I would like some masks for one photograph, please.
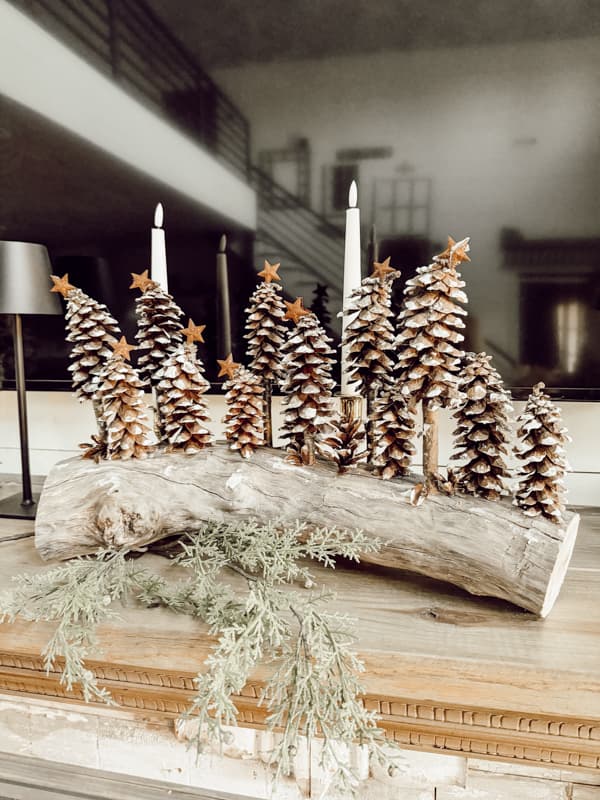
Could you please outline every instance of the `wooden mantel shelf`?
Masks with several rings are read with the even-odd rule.
[[[357,617],[358,650],[365,663],[366,704],[382,713],[382,725],[405,748],[600,771],[600,512],[586,510],[575,551],[561,595],[548,619],[541,620],[501,601],[474,598],[453,587],[411,575],[374,568],[342,567],[333,572],[318,570],[322,583],[337,593],[337,607]],[[175,717],[187,707],[193,687],[193,679],[213,644],[199,623],[161,609],[126,608],[120,620],[101,630],[102,659],[91,665],[119,703],[146,718],[158,716]],[[51,631],[48,625],[19,622],[0,626],[0,692],[76,700],[78,695],[65,692],[56,674],[45,675],[39,654]],[[0,588],[8,587],[10,575],[49,568],[38,558],[31,538],[11,539],[32,524],[2,519],[0,530]],[[261,728],[265,715],[257,699],[263,673],[258,672],[239,698],[240,724]],[[172,568],[164,559],[149,554],[142,558],[163,573]]]

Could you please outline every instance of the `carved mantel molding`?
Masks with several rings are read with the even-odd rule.
[[[513,713],[498,709],[426,702],[413,698],[366,695],[365,705],[381,714],[381,724],[387,734],[405,748],[457,755],[461,754],[505,761],[600,771],[600,720]],[[142,715],[152,714],[174,719],[188,708],[194,687],[194,673],[149,669],[90,661],[89,666],[110,692],[119,706]],[[80,690],[69,692],[61,685],[59,671],[46,673],[41,659],[24,654],[0,651],[0,691],[26,696],[51,698],[84,704]],[[247,685],[236,701],[240,725],[259,729],[264,727],[266,712],[259,702],[261,684],[257,682]]]

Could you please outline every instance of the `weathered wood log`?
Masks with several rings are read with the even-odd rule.
[[[64,559],[106,548],[140,548],[162,538],[198,528],[205,520],[229,521],[249,517],[290,522],[300,518],[314,525],[359,528],[384,542],[379,553],[366,555],[363,561],[416,572],[460,586],[472,594],[500,597],[542,616],[550,611],[561,587],[578,531],[579,516],[568,512],[562,526],[539,519],[529,519],[507,501],[495,503],[472,497],[433,495],[417,508],[410,503],[415,484],[407,480],[382,481],[363,469],[340,477],[332,464],[320,461],[310,467],[299,467],[286,462],[281,451],[263,448],[247,461],[221,443],[195,455],[162,453],[143,460],[91,462],[78,459],[64,461],[51,468],[40,499],[36,522],[36,545],[43,559]]]

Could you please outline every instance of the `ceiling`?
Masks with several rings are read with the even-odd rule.
[[[290,0],[218,0],[146,0],[172,31],[208,70],[247,63],[313,58],[391,50],[417,49],[581,37],[600,34],[600,2],[596,0]]]

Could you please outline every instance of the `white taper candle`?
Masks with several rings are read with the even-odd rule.
[[[158,203],[155,210],[154,221],[154,226],[151,232],[151,279],[157,282],[163,288],[165,292],[168,292],[168,285],[165,234],[163,227],[163,220],[164,216],[162,203]]]
[[[346,212],[345,247],[343,286],[343,311],[347,310],[351,293],[361,285],[361,254],[360,231],[360,211],[357,205],[357,182],[352,181],[349,192],[349,206]],[[341,395],[350,396],[359,394],[356,383],[350,383],[348,375],[349,371],[347,348],[343,347],[341,358]],[[342,337],[350,319],[345,314],[342,318]]]

